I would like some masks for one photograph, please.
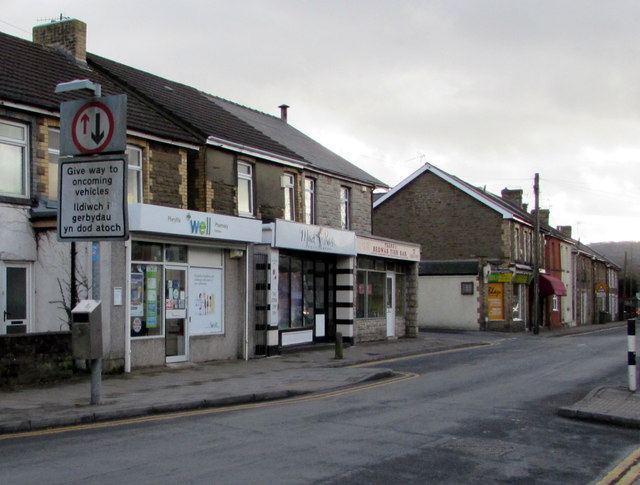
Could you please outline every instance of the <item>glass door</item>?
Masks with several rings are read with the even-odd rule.
[[[387,273],[386,278],[386,315],[387,333],[387,337],[394,337],[395,335],[395,274],[391,273]]]
[[[188,357],[187,321],[186,268],[166,266],[165,271],[165,327],[166,325],[165,347],[166,363],[186,361]]]
[[[2,327],[0,329],[0,334],[26,333],[29,323],[29,307],[28,303],[29,287],[29,266],[26,264],[7,264],[1,267],[2,271],[2,286],[0,286],[0,311],[2,311],[3,319]]]

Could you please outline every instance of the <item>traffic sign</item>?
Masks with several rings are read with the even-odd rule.
[[[124,152],[126,148],[126,95],[117,95],[65,102],[61,104],[61,130],[60,151],[62,156],[75,155],[82,155]]]
[[[59,193],[57,227],[58,241],[104,240],[120,240],[128,238],[127,181],[128,164],[123,156],[112,155],[89,158],[76,157],[59,161]]]

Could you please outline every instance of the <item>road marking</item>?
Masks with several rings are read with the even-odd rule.
[[[494,342],[492,343],[484,343],[471,346],[439,351],[427,352],[419,354],[414,354],[398,357],[351,365],[346,367],[354,368],[358,367],[373,366],[383,363],[395,362],[405,360],[421,357],[445,354],[477,349],[500,344],[500,342]]]
[[[420,376],[410,372],[396,372],[396,377],[362,384],[347,388],[327,392],[296,397],[279,399],[275,400],[218,407],[171,413],[110,421],[63,427],[0,435],[0,441],[5,440],[28,437],[33,437],[65,433],[75,431],[90,430],[159,421],[221,413],[239,410],[254,409],[286,404],[294,404],[330,398],[401,382],[415,378]]]
[[[620,326],[611,327],[586,331],[573,334],[560,335],[556,337],[559,338],[576,337],[578,336],[589,335],[591,334],[604,332],[621,328],[621,324]]]
[[[640,447],[633,452],[611,471],[601,480],[596,485],[632,485],[636,480],[640,479]]]

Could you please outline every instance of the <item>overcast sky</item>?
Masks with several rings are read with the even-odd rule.
[[[533,208],[533,174],[540,173],[541,207],[551,209],[551,225],[573,225],[573,236],[583,242],[640,240],[640,2],[636,0],[430,0],[207,0],[172,2],[161,0],[110,1],[70,0],[1,0],[0,31],[31,40],[31,28],[61,14],[88,23],[88,51],[278,116],[280,104],[289,104],[289,123],[392,187],[426,162],[499,195],[502,188],[523,188],[526,202]]]

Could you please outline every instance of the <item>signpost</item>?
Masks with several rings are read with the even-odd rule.
[[[59,241],[92,241],[94,248],[98,249],[92,263],[93,298],[99,300],[99,241],[128,240],[127,203],[127,177],[128,165],[126,157],[126,95],[101,97],[101,85],[85,79],[58,84],[55,93],[85,90],[92,92],[94,97],[61,103],[59,181],[57,225],[57,236]],[[101,375],[102,371],[102,348],[98,352],[100,357],[91,359],[91,404],[100,404]]]

